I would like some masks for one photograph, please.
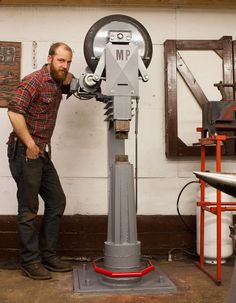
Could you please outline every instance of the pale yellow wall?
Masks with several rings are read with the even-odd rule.
[[[32,42],[36,41],[38,45],[37,52],[37,64],[39,69],[45,62],[49,45],[53,42],[64,41],[74,48],[74,58],[71,70],[77,77],[81,74],[86,66],[83,56],[83,40],[89,28],[99,19],[107,15],[119,13],[128,15],[136,19],[146,27],[153,41],[153,58],[148,70],[150,78],[149,82],[140,84],[139,151],[139,193],[138,206],[139,214],[176,214],[176,200],[180,190],[188,181],[195,180],[191,171],[199,169],[199,159],[173,160],[167,160],[165,156],[164,73],[163,42],[167,39],[218,39],[225,35],[232,35],[236,40],[236,10],[202,10],[143,8],[112,8],[48,7],[7,7],[1,6],[0,15],[1,32],[0,41],[17,41],[22,42],[22,76],[32,71]],[[103,105],[95,101],[78,101],[73,97],[66,101],[62,102],[53,139],[53,158],[62,182],[68,201],[66,214],[107,214],[107,147]],[[6,113],[6,109],[0,109],[0,157],[1,161],[0,172],[0,214],[16,214],[17,208],[15,195],[16,187],[10,176],[6,155],[6,141],[11,128]],[[207,95],[214,99],[220,99],[219,93],[212,87],[212,83],[217,82],[221,80],[219,59],[209,54],[205,56],[191,53],[185,53],[184,58],[195,72]],[[179,132],[186,142],[197,141],[195,129],[201,122],[201,112],[198,107],[188,100],[192,98],[181,79],[179,79],[178,105],[180,109],[180,121]],[[187,190],[181,200],[181,210],[183,214],[194,214],[198,187],[197,185]],[[126,145],[130,160],[134,163],[134,139],[132,122],[132,129]],[[223,169],[229,171],[236,171],[235,164],[230,160],[223,163]],[[200,64],[210,67],[202,74]],[[209,166],[214,170],[214,162]]]

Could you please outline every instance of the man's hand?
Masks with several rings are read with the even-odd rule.
[[[30,159],[35,159],[39,158],[39,156],[43,154],[43,151],[40,151],[39,147],[36,145],[34,141],[31,141],[33,142],[27,145],[26,153],[26,157]]]
[[[63,85],[69,85],[71,82],[73,77],[73,73],[72,75],[69,71],[68,73],[65,80],[63,81]]]
[[[26,157],[32,159],[37,159],[40,155],[44,154],[43,153],[36,144],[29,132],[26,124],[24,116],[21,114],[10,111],[8,111],[8,115],[12,124],[13,127],[16,133],[20,139],[26,146],[27,147],[26,152]]]

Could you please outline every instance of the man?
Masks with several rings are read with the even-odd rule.
[[[56,248],[59,232],[59,222],[65,208],[66,199],[55,168],[51,160],[51,150],[50,141],[55,126],[58,109],[62,98],[62,93],[69,93],[69,85],[73,76],[68,72],[72,61],[72,51],[70,47],[64,43],[55,43],[50,47],[47,62],[41,69],[32,73],[24,78],[20,83],[18,87],[14,98],[10,101],[8,113],[10,120],[14,130],[10,135],[8,143],[8,152],[9,164],[12,175],[17,184],[18,214],[18,225],[20,244],[20,258],[22,273],[33,279],[51,279],[51,274],[48,270],[60,272],[70,271],[72,269],[69,263],[61,261],[56,255]],[[39,206],[38,195],[40,195],[44,201],[45,205],[45,209],[38,235],[34,225]]]

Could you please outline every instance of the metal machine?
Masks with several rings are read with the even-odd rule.
[[[129,162],[128,157],[125,153],[125,141],[128,137],[134,106],[138,104],[139,96],[139,79],[145,82],[149,79],[147,69],[152,57],[152,44],[150,36],[144,27],[137,21],[130,17],[122,15],[111,15],[99,20],[89,29],[84,42],[84,53],[88,66],[86,72],[78,79],[74,79],[71,85],[71,92],[80,99],[86,99],[95,98],[105,104],[108,139],[109,191],[108,228],[107,240],[104,249],[104,257],[93,262],[92,266],[88,265],[74,269],[74,290],[78,292],[91,293],[89,292],[123,291],[172,292],[176,290],[174,284],[158,269],[148,260],[143,260],[141,256],[141,245],[137,238],[136,210],[133,165]]]
[[[232,196],[236,197],[236,174],[225,173],[221,173],[213,172],[215,173],[207,172],[193,172],[196,176],[198,178],[204,181],[213,187],[223,192]]]
[[[235,197],[236,197],[236,174],[232,174],[204,172],[193,172],[196,176],[198,179],[202,180],[218,190],[222,191],[226,193]],[[236,284],[236,264],[235,262],[231,281],[231,285],[229,294],[228,303],[235,303],[236,301],[235,282]],[[236,225],[232,225],[234,226],[230,226],[230,236],[233,240],[234,246],[236,249]]]
[[[236,83],[226,84],[221,81],[213,85],[218,88],[222,96],[222,101],[211,101],[207,102],[203,105],[202,112],[202,126],[204,135],[213,135],[219,132],[235,131],[236,127],[236,118],[235,114],[236,108],[236,103],[235,99],[229,100],[225,91],[226,88],[232,88],[235,96]]]
[[[226,141],[228,139],[235,139],[235,136],[217,135],[218,132],[236,131],[236,121],[235,117],[236,105],[235,98],[233,100],[229,100],[225,91],[225,88],[233,87],[233,96],[235,97],[235,93],[236,83],[226,83],[220,82],[214,85],[219,89],[222,96],[222,101],[208,102],[203,106],[202,125],[202,134],[203,134],[201,150],[201,164],[202,172],[193,172],[201,181],[201,217],[201,231],[204,231],[204,211],[206,210],[216,214],[217,230],[217,278],[212,280],[214,280],[221,283],[221,257],[221,212],[229,210],[234,211],[236,203],[234,202],[221,202],[221,191],[234,197],[236,197],[236,174],[228,173],[221,173],[221,143]],[[205,152],[204,139],[207,146],[207,140],[216,144],[216,166],[217,172],[212,173],[205,171]],[[204,182],[208,183],[212,187],[216,188],[216,203],[208,202],[205,201],[205,186]],[[236,276],[236,264],[235,262],[231,282],[231,286],[229,294],[228,302],[232,303],[236,302],[236,294],[235,290]],[[203,264],[204,248],[204,234],[202,237],[202,246],[200,256],[200,261],[198,264],[199,268],[209,274],[204,268]],[[230,232],[230,236],[233,240],[235,250],[236,232],[236,224],[229,226]],[[208,135],[208,138],[203,138]]]

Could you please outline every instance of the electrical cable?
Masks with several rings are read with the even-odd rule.
[[[188,230],[192,233],[196,234],[195,233],[197,232],[195,231],[186,223],[181,214],[179,210],[179,201],[182,194],[185,188],[189,185],[193,183],[199,183],[199,181],[191,181],[186,184],[185,185],[181,190],[178,196],[177,201],[177,205],[176,203],[177,208],[177,212],[182,222],[187,229]]]
[[[88,100],[94,97],[96,97],[96,95],[94,94],[88,94],[76,93],[78,92],[74,93],[73,92],[73,96],[77,98],[77,99],[84,100]]]
[[[136,97],[136,101],[135,118],[135,197],[136,213],[137,215],[138,209],[138,123],[139,105],[139,97]]]
[[[184,254],[195,258],[199,256],[195,253],[187,250],[183,248],[181,248],[175,247],[177,248],[173,248],[168,251],[168,262],[172,262],[174,260],[173,256],[174,258],[174,252],[180,251],[179,252]],[[185,258],[181,258],[177,259],[175,257],[175,261],[185,260],[183,259]]]

